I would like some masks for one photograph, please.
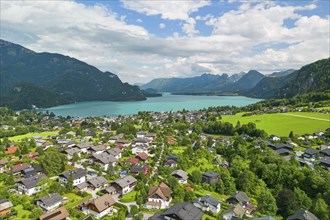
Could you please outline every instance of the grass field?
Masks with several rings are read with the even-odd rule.
[[[17,210],[17,217],[13,218],[14,219],[30,219],[29,216],[31,213],[30,211],[26,210],[23,209],[23,205],[18,205],[13,208],[16,210]]]
[[[198,164],[197,164],[194,166],[190,167],[187,171],[190,175],[194,170],[212,170],[214,167],[213,163],[212,163],[205,158],[202,158],[198,159]]]
[[[14,141],[18,141],[25,138],[29,138],[37,136],[39,136],[43,138],[48,138],[46,137],[51,136],[58,135],[58,131],[46,131],[48,132],[32,133],[28,133],[23,135],[19,135],[11,137],[8,137],[9,140]]]
[[[84,198],[79,196],[74,193],[67,193],[69,194],[64,194],[63,198],[64,197],[67,197],[69,201],[69,202],[65,204],[65,206],[67,209],[72,208],[82,203],[83,201],[88,199],[92,197],[91,196]]]
[[[120,200],[120,202],[127,203],[136,201],[136,193],[138,192],[134,191],[131,191],[133,192],[130,192],[124,195],[123,196]]]
[[[210,195],[216,199],[220,201],[223,201],[227,199],[228,197],[229,196],[223,195],[218,193],[205,190],[201,189],[202,190],[195,191],[195,194],[198,196],[204,196],[209,194]]]
[[[252,122],[256,124],[257,128],[265,130],[269,135],[274,134],[280,136],[288,136],[291,130],[295,134],[299,134],[312,133],[318,130],[324,130],[330,127],[330,115],[328,114],[317,113],[303,112],[292,112],[288,113],[268,114],[259,115],[242,117],[243,113],[241,113],[231,116],[226,115],[222,116],[222,121],[231,123],[235,126],[238,120],[242,124],[246,124]],[[304,118],[308,116],[310,118]]]

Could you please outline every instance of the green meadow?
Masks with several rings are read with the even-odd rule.
[[[28,133],[23,135],[19,135],[11,137],[8,137],[9,140],[13,141],[17,141],[21,140],[25,138],[29,138],[37,136],[44,138],[46,138],[50,136],[58,135],[58,131],[48,131],[46,132],[32,133]]]
[[[269,135],[274,134],[280,136],[288,136],[291,130],[295,134],[299,134],[312,133],[319,130],[324,130],[330,127],[330,114],[317,113],[307,112],[291,112],[287,113],[267,114],[260,115],[248,116],[241,116],[245,113],[239,113],[235,115],[226,115],[222,116],[222,121],[231,123],[235,126],[239,120],[241,124],[246,124],[252,122],[256,124],[257,128],[265,130]]]

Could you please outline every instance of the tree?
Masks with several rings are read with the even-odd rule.
[[[67,191],[70,192],[73,190],[73,176],[72,172],[70,172],[68,180],[66,186]]]
[[[275,215],[277,211],[277,209],[276,200],[268,189],[266,189],[260,193],[257,197],[258,207],[258,209],[261,213],[269,215]]]
[[[191,201],[195,198],[195,194],[191,191],[185,191],[184,200],[185,201]]]
[[[59,182],[52,182],[49,187],[49,193],[56,193],[63,194],[65,190],[65,186],[64,188]]]
[[[137,206],[136,205],[132,205],[130,208],[130,212],[134,217],[139,211],[139,210]]]
[[[311,198],[309,198],[305,192],[299,188],[294,188],[294,193],[295,201],[297,202],[297,206],[301,209],[309,210],[310,209],[312,205],[312,201]]]
[[[314,214],[320,219],[325,220],[330,220],[330,212],[329,208],[324,200],[321,196],[322,195],[318,194],[316,199],[313,205],[313,209],[312,209]]]
[[[282,189],[278,194],[278,195],[276,199],[276,203],[278,208],[278,213],[282,216],[286,218],[287,217],[290,215],[292,215],[298,208],[297,202],[295,200],[294,194],[291,190],[287,189]]]
[[[45,153],[44,155],[38,158],[39,163],[48,176],[53,176],[58,174],[64,171],[67,163],[67,159],[66,156],[61,153],[54,148],[49,148]]]
[[[30,218],[35,219],[39,218],[41,214],[42,215],[43,214],[43,210],[39,208],[34,208],[29,216]]]
[[[199,170],[195,170],[191,173],[191,177],[190,175],[192,181],[197,184],[200,184],[202,180],[202,174]]]

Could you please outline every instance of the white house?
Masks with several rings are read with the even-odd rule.
[[[108,150],[107,149],[107,153],[111,155],[117,159],[117,160],[121,158],[122,158],[122,150],[118,148],[112,148]]]
[[[114,180],[116,181],[111,182],[111,186],[112,186],[116,189],[116,193],[118,193],[122,195],[126,194],[132,191],[134,191],[133,190],[137,184],[137,180],[132,176],[130,175],[128,175],[121,178]]]
[[[86,182],[86,175],[87,175],[86,171],[80,168],[79,168],[75,170],[70,170],[64,173],[59,175],[59,182],[64,185],[66,185],[67,184],[70,177],[72,174],[73,182],[73,186],[76,186],[82,183]]]
[[[145,204],[145,207],[149,209],[164,209],[169,207],[171,200],[172,202],[171,192],[172,192],[170,188],[164,183],[161,183],[157,186],[155,186],[150,189],[148,195],[148,200]]]
[[[114,156],[107,154],[109,153],[104,152],[100,154],[94,154],[92,158],[92,159],[95,164],[99,164],[104,170],[108,170],[109,165],[110,163],[113,167],[116,166],[117,162],[117,158],[114,157]]]
[[[221,207],[221,203],[217,200],[209,195],[206,195],[206,196],[195,198],[197,199],[193,200],[193,205],[194,205],[198,208],[199,208],[204,211],[211,211],[212,213],[216,213],[220,212]]]
[[[49,194],[43,197],[36,199],[36,201],[37,205],[46,211],[50,211],[55,209],[59,207],[62,203],[63,202],[63,198],[57,193],[52,193],[54,194]]]
[[[245,209],[239,204],[235,204],[237,205],[233,205],[223,213],[223,219],[226,220],[230,220],[234,217],[235,219],[240,218],[242,218],[243,217],[245,213]]]
[[[17,188],[18,192],[22,193],[30,196],[35,194],[41,191],[42,187],[43,186],[38,186],[39,181],[43,178],[47,178],[48,177],[44,174],[40,174],[38,175],[23,179],[19,181],[18,182]]]
[[[82,212],[87,215],[92,215],[96,218],[98,219],[101,218],[106,215],[110,215],[114,213],[113,204],[115,204],[115,202],[111,195],[107,194],[104,195],[95,199],[92,199],[88,201],[82,205]]]
[[[184,184],[186,184],[188,179],[188,175],[185,171],[181,170],[176,170],[172,172],[171,175],[177,179],[179,183]]]

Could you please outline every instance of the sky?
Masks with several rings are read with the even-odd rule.
[[[59,53],[76,58],[95,66],[103,71],[109,71],[118,75],[125,82],[134,83],[145,83],[155,78],[180,77],[188,77],[200,75],[204,73],[220,74],[225,73],[229,75],[253,69],[265,74],[288,69],[298,69],[304,65],[330,56],[330,6],[328,0],[292,0],[288,1],[244,0],[193,1],[183,0],[150,0],[146,1],[124,0],[92,1],[80,0],[72,1],[50,0],[28,0],[24,1],[10,0],[1,0],[0,17],[1,39],[18,44],[38,52],[46,52]]]

